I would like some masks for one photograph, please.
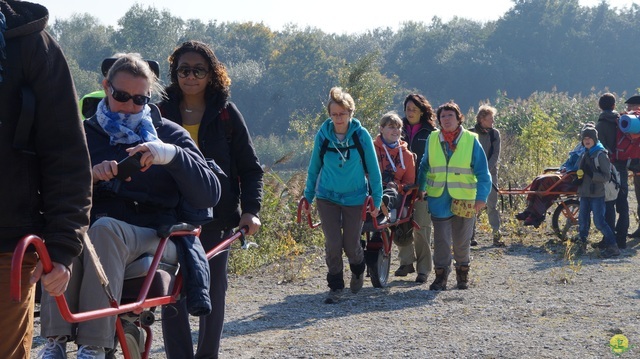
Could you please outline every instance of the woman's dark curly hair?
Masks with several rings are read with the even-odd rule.
[[[407,103],[410,101],[414,103],[415,106],[419,108],[422,112],[420,119],[421,122],[425,122],[429,123],[433,127],[435,127],[436,116],[432,107],[429,101],[422,95],[413,93],[408,95],[405,99],[403,105],[403,110],[406,110]]]
[[[199,41],[192,40],[184,42],[179,46],[175,48],[173,52],[168,58],[170,70],[170,78],[171,82],[166,91],[172,93],[176,92],[181,94],[178,82],[177,69],[180,57],[185,53],[194,52],[200,54],[207,62],[212,75],[211,80],[207,85],[205,97],[208,98],[220,93],[226,97],[229,97],[231,80],[228,75],[225,66],[218,60],[213,51],[207,44]]]

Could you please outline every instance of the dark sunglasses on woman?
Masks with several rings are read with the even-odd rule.
[[[195,78],[200,79],[204,79],[210,71],[203,68],[202,68],[181,67],[177,69],[177,75],[181,78],[186,78],[192,73]]]
[[[115,89],[110,81],[109,84],[111,92],[111,95],[116,101],[124,103],[131,99],[135,105],[142,106],[148,104],[151,100],[150,96],[140,95],[130,95],[129,93]]]

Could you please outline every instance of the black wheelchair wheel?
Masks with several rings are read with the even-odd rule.
[[[552,228],[557,237],[563,241],[569,240],[575,238],[578,234],[578,229],[579,201],[574,199],[570,199],[559,203],[558,204],[552,216]]]
[[[386,287],[389,276],[390,268],[390,254],[385,254],[384,249],[381,248],[377,250],[369,250],[365,251],[365,260],[373,287],[378,288]]]

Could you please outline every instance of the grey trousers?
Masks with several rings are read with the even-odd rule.
[[[134,261],[141,255],[147,253],[154,253],[160,240],[154,229],[134,226],[108,217],[104,217],[97,220],[89,229],[88,235],[94,246],[109,281],[109,287],[117,300],[121,297],[126,265]],[[82,256],[74,260],[71,280],[65,295],[67,302],[72,313],[82,312],[111,307],[96,273],[92,259],[83,252]],[[88,345],[109,348],[114,348],[115,324],[116,317],[108,317],[77,323],[77,332],[76,343],[80,345]],[[63,335],[74,336],[74,325],[65,321],[60,314],[54,298],[43,291],[41,302],[41,336],[48,337]],[[173,264],[177,264],[177,252],[173,242],[168,242],[162,261]]]
[[[448,272],[453,258],[456,267],[463,265],[469,265],[470,261],[470,241],[475,220],[474,218],[465,218],[457,216],[453,216],[445,219],[437,218],[432,218],[432,222],[434,230],[434,264],[435,268],[446,268]]]
[[[500,229],[500,214],[497,208],[498,200],[498,194],[496,190],[492,187],[489,195],[487,200],[486,207],[489,223],[492,229],[493,234],[497,234]]]
[[[413,218],[420,227],[419,231],[414,228],[413,235],[413,242],[405,246],[398,247],[398,256],[401,265],[411,265],[415,260],[417,274],[429,274],[433,268],[433,261],[431,249],[432,242],[431,239],[432,222],[428,210],[428,201],[415,201]]]
[[[325,200],[317,199],[317,207],[322,224],[321,226],[325,237],[325,246],[326,262],[328,269],[329,275],[337,275],[343,271],[343,263],[342,254],[343,250],[347,257],[350,264],[358,265],[364,261],[364,252],[360,241],[363,223],[361,215],[363,205],[353,206],[344,206]]]

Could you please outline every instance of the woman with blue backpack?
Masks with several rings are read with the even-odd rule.
[[[365,267],[364,253],[360,240],[363,223],[361,211],[370,189],[375,208],[370,214],[377,217],[382,198],[382,180],[372,139],[369,133],[353,115],[355,111],[355,104],[351,95],[345,92],[339,87],[335,87],[330,90],[327,108],[330,118],[323,123],[314,140],[314,147],[309,165],[304,196],[310,204],[317,197],[317,207],[322,223],[322,228],[325,238],[325,251],[328,270],[327,280],[330,290],[325,300],[328,305],[338,302],[344,288],[342,251],[347,255],[351,272],[350,291],[355,294],[363,287]],[[304,209],[309,214],[309,208]]]

